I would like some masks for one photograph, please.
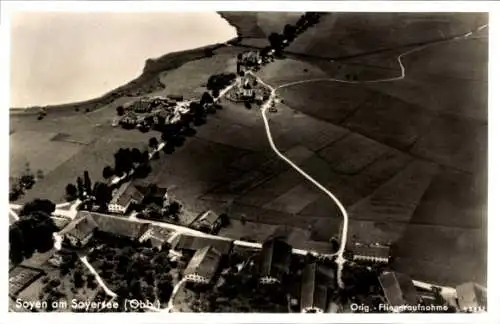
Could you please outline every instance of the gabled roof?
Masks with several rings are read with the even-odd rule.
[[[261,252],[260,269],[260,276],[263,277],[269,276],[281,280],[281,277],[289,272],[289,269],[292,251],[292,247],[287,243],[281,240],[277,239],[272,239],[264,242],[262,248]]]
[[[195,274],[199,275],[208,279],[208,280],[212,280],[219,266],[222,257],[222,253],[218,251],[218,250],[211,246],[207,246],[196,251],[187,266],[184,272],[184,275]]]
[[[233,241],[228,239],[211,237],[202,237],[194,236],[186,234],[181,234],[171,243],[175,250],[187,250],[194,251],[198,250],[207,246],[212,246],[224,255],[228,255],[232,248]]]
[[[220,216],[211,210],[207,210],[209,211],[206,211],[198,218],[193,222],[194,226],[196,224],[206,224],[210,226],[214,225],[216,222],[220,217]]]
[[[110,204],[117,204],[121,206],[126,206],[133,200],[137,202],[141,202],[144,198],[144,195],[130,182],[126,182],[119,187],[114,194]]]
[[[410,277],[404,274],[399,273],[395,272],[385,272],[379,276],[379,281],[381,285],[388,303],[392,306],[417,305],[418,301],[418,296],[414,285]]]
[[[97,225],[100,231],[109,233],[130,238],[131,239],[137,239],[144,234],[144,233],[148,228],[148,223],[144,223],[131,220],[127,218],[113,216],[92,212],[81,211],[80,213],[84,213],[89,214]]]
[[[83,218],[79,218],[77,222],[75,223],[73,228],[66,233],[67,234],[72,236],[78,239],[78,240],[82,240],[88,236],[88,235],[92,234],[97,227],[97,225],[93,220],[92,218],[88,217],[81,217]]]
[[[325,312],[327,305],[328,289],[334,285],[334,273],[332,269],[316,263],[312,263],[305,266],[302,277],[301,298],[301,309],[314,308],[320,309]]]

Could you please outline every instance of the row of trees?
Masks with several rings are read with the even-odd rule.
[[[50,250],[53,246],[53,235],[58,229],[53,220],[50,216],[55,209],[55,204],[48,200],[37,199],[24,205],[19,215],[19,220],[10,226],[9,231],[9,258],[13,264],[19,264],[25,259],[29,258],[36,252],[42,253]]]
[[[289,45],[298,35],[302,33],[310,27],[318,23],[319,23],[321,13],[311,12],[307,12],[298,19],[295,25],[286,24],[283,29],[282,35],[276,32],[272,33],[268,36],[270,47],[265,48],[260,52],[264,56],[272,49],[276,50],[276,55],[281,55],[283,49]]]

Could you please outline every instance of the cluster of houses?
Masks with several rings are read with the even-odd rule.
[[[122,183],[122,184],[114,190],[112,198],[108,205],[108,212],[114,214],[124,215],[129,212],[132,206],[142,204],[147,197],[149,201],[155,202],[161,208],[168,206],[170,201],[167,189],[162,187],[155,187],[153,191],[152,186],[145,186],[135,185],[130,181]]]
[[[125,127],[132,127],[150,124],[155,125],[159,125],[162,123],[172,123],[179,119],[181,115],[189,111],[189,105],[190,101],[184,101],[182,96],[171,95],[166,97],[154,96],[156,97],[143,97],[122,106],[124,110],[124,115],[114,120],[113,126],[121,125]]]
[[[244,102],[260,104],[264,103],[270,96],[270,92],[268,88],[259,83],[254,75],[247,73],[241,78],[239,83],[232,89],[227,93],[226,98],[234,102]]]
[[[70,224],[57,234],[67,247],[79,249],[87,245],[97,230],[129,238],[139,242],[148,242],[160,251],[168,241],[173,253],[190,257],[183,274],[183,280],[198,285],[210,285],[215,283],[223,265],[233,251],[234,241],[227,238],[212,236],[200,236],[183,233],[177,234],[170,230],[144,222],[92,212],[80,211],[78,216]],[[334,302],[334,294],[337,290],[334,270],[329,266],[319,261],[314,261],[305,265],[301,275],[300,291],[291,297],[290,303],[303,313],[339,312],[342,307]],[[256,267],[259,283],[265,286],[285,284],[285,278],[291,275],[292,246],[277,237],[265,241],[258,253]],[[384,301],[394,312],[403,307],[422,305],[424,294],[416,288],[411,278],[405,274],[393,271],[384,271],[379,276],[378,280],[384,294]],[[486,289],[474,283],[465,283],[457,287],[456,308],[462,311],[478,309],[486,306]],[[358,260],[385,264],[389,259],[385,253],[387,247],[379,245],[360,246],[354,253]],[[200,223],[215,227],[220,226],[220,218],[213,211],[208,211],[198,218]]]

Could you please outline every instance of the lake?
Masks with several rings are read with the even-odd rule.
[[[236,30],[215,12],[158,12],[154,13],[140,12],[135,13],[57,12],[26,12],[13,14],[11,20],[11,107],[24,107],[75,102],[97,97],[131,80],[141,74],[146,59],[158,57],[171,52],[184,50],[226,41],[237,36]]]

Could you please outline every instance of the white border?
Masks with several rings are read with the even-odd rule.
[[[387,11],[409,12],[413,11],[428,12],[445,12],[490,11],[490,35],[500,35],[499,23],[500,17],[499,6],[496,2],[474,1],[435,1],[431,2],[419,1],[404,2],[370,1],[321,2],[303,1],[284,2],[280,1],[243,1],[239,2],[221,1],[195,1],[183,2],[123,1],[119,2],[105,1],[69,1],[59,2],[37,1],[16,1],[10,2],[1,1],[1,32],[0,55],[1,59],[0,88],[0,101],[3,113],[8,114],[9,102],[9,39],[8,18],[10,13],[17,10],[40,11],[206,11],[222,10],[233,11],[239,10],[248,11],[360,11],[374,12]],[[372,323],[392,321],[412,323],[445,323],[465,322],[481,323],[500,322],[499,309],[494,305],[500,305],[498,289],[498,256],[494,253],[497,245],[499,224],[497,216],[499,210],[498,201],[493,194],[498,192],[497,188],[500,181],[499,173],[493,167],[489,169],[489,190],[488,209],[490,215],[495,215],[488,219],[489,238],[488,243],[488,295],[489,313],[474,315],[462,314],[440,315],[418,314],[382,315],[378,314],[355,315],[345,314],[317,314],[313,315],[301,314],[286,315],[264,314],[221,315],[217,314],[186,314],[174,313],[167,316],[157,313],[135,314],[78,314],[49,314],[42,313],[26,314],[10,313],[2,318],[1,322],[28,321],[60,323],[81,323],[124,320],[133,322],[158,323],[172,322],[187,323],[213,322],[220,323],[250,322],[269,323],[293,322],[310,323],[329,323],[333,322],[356,323],[365,322]],[[494,148],[498,133],[497,123],[500,106],[497,94],[500,88],[498,56],[500,55],[498,37],[490,37],[489,108],[489,166],[500,165],[498,155]],[[0,305],[7,311],[8,274],[4,272],[0,281],[0,287],[4,288],[5,293],[0,294]],[[1,165],[3,179],[8,179],[8,154],[4,153]],[[0,193],[3,202],[7,203],[8,184],[5,182]],[[7,262],[7,244],[2,244],[0,249],[4,262]],[[2,129],[8,129],[8,115],[1,119]],[[9,144],[7,136],[1,136],[4,151]],[[8,225],[6,228],[4,237],[8,236]],[[4,206],[4,215],[7,215],[7,206]]]

